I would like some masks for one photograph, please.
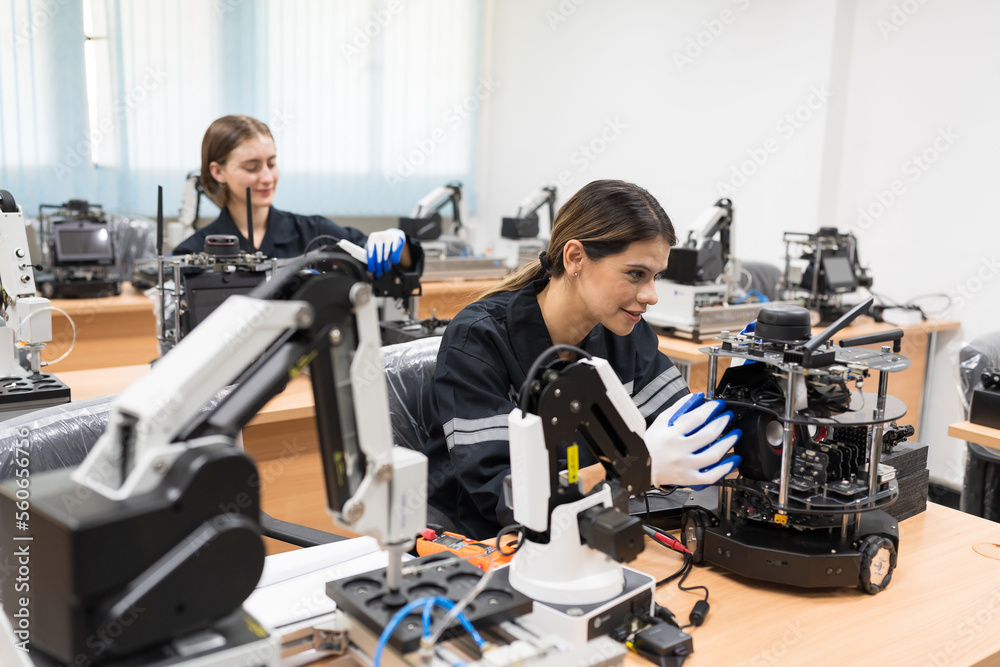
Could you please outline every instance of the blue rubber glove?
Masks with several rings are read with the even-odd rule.
[[[739,335],[753,336],[755,330],[756,320],[753,320],[745,326]],[[745,364],[758,363],[757,361],[740,358],[731,358],[730,367],[734,367],[741,366]],[[740,347],[747,347],[743,343]]]
[[[734,454],[726,456],[742,434],[738,428],[720,438],[734,417],[722,400],[705,401],[703,393],[698,393],[683,398],[659,415],[646,432],[645,439],[652,461],[651,479],[654,486],[669,485],[685,486],[699,491],[726,476],[741,463],[741,458]]]
[[[402,251],[406,243],[406,234],[399,229],[392,228],[386,230],[375,232],[369,235],[366,246],[368,270],[377,278],[390,270],[392,266],[399,263]]]

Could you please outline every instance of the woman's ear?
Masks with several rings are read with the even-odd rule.
[[[213,161],[209,165],[209,171],[211,175],[218,183],[223,184],[225,183],[225,179],[221,165],[217,162]]]
[[[563,265],[568,275],[572,276],[578,274],[587,255],[581,242],[575,239],[572,239],[564,245],[563,254]]]

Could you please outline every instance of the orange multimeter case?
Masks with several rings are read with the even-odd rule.
[[[508,563],[512,555],[504,555],[495,546],[486,544],[454,533],[444,531],[438,532],[428,527],[416,540],[416,549],[419,556],[425,556],[443,552],[452,553],[466,559],[480,569],[485,570],[489,568],[491,562],[497,565]]]

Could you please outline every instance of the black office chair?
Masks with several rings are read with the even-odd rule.
[[[431,386],[441,340],[440,336],[419,339],[412,341],[383,347],[382,351],[394,443],[417,451],[422,451],[429,436],[431,413]]]
[[[431,424],[431,406],[432,384],[441,337],[429,337],[382,348],[383,361],[386,377],[394,444],[425,453],[425,448]],[[427,523],[448,531],[455,531],[456,527],[452,519],[443,511],[428,504]]]
[[[775,265],[767,262],[751,261],[742,261],[741,266],[749,277],[749,285],[745,285],[746,276],[740,276],[739,285],[746,289],[756,289],[769,299],[774,300],[779,299],[778,286],[783,274],[782,269]]]
[[[77,466],[81,464],[105,430],[114,396],[108,396],[56,406],[25,414],[0,423],[0,481],[13,477],[17,467],[15,450],[19,443],[21,452],[27,452],[28,468],[31,474]],[[261,512],[261,523],[263,535],[299,546],[309,546],[342,540],[346,538],[273,518]],[[220,391],[203,409],[210,409],[232,391],[231,387]]]
[[[967,458],[960,504],[962,511],[1000,522],[1000,452],[967,441]],[[985,368],[1000,366],[1000,332],[995,332],[969,342],[959,352],[959,366],[963,405],[967,417],[972,393]]]

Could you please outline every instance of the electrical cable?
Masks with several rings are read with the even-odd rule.
[[[438,623],[431,636],[427,640],[427,645],[432,647],[437,642],[441,635],[454,619],[458,617],[469,603],[486,588],[493,576],[495,568],[495,561],[490,560],[488,568],[475,586],[449,610],[448,614]]]
[[[387,624],[380,635],[373,656],[373,663],[374,667],[380,667],[382,653],[387,645],[390,637],[407,615],[418,609],[429,601],[433,601],[433,597],[422,597],[408,603],[401,608],[396,613]]]
[[[422,617],[424,632],[424,637],[429,639],[431,635],[431,613],[434,606],[440,606],[449,611],[454,607],[456,603],[449,599],[442,596],[435,596],[425,603]],[[470,637],[481,650],[486,648],[487,643],[473,625],[468,617],[464,613],[458,612],[457,618],[464,629],[469,633]]]
[[[430,612],[436,604],[449,609],[454,612],[455,603],[448,599],[441,596],[420,597],[408,603],[398,610],[388,623],[380,635],[373,656],[373,667],[379,667],[381,663],[381,656],[391,636],[406,617],[411,613],[423,607],[422,614],[425,640],[430,633]],[[487,643],[474,627],[466,615],[460,611],[453,615],[469,633],[471,637],[480,649],[486,648]],[[432,647],[433,643],[428,644]]]
[[[559,344],[549,348],[536,358],[529,370],[522,385],[520,395],[519,407],[522,413],[527,413],[527,404],[531,393],[530,389],[534,381],[535,376],[542,365],[543,361],[553,354],[557,354],[562,351],[570,351],[575,353],[579,356],[588,359],[593,358],[590,354],[578,347],[573,345]]]
[[[323,234],[315,237],[308,243],[304,250],[302,254],[304,255],[308,252],[310,247],[316,242],[323,239],[328,239],[334,242],[330,245],[336,246],[340,239],[338,239],[330,235]]]
[[[688,562],[692,557],[685,555],[684,557],[684,561],[680,569],[679,569],[672,574],[656,582],[655,587],[658,588],[672,581],[678,577],[681,576],[688,566]]]
[[[502,528],[497,535],[496,540],[496,548],[499,553],[504,556],[513,556],[521,547],[523,543],[523,526],[519,524],[512,524]],[[518,539],[511,551],[505,551],[501,539],[507,534],[514,531],[518,532]]]
[[[54,360],[45,362],[41,362],[40,366],[48,366],[63,360],[71,353],[75,346],[76,336],[76,330],[75,323],[72,318],[67,312],[60,308],[50,305],[31,313],[21,321],[16,332],[16,336],[19,340],[21,330],[28,321],[37,314],[47,311],[54,311],[62,314],[69,321],[72,332],[72,337],[70,346],[65,353]]]

